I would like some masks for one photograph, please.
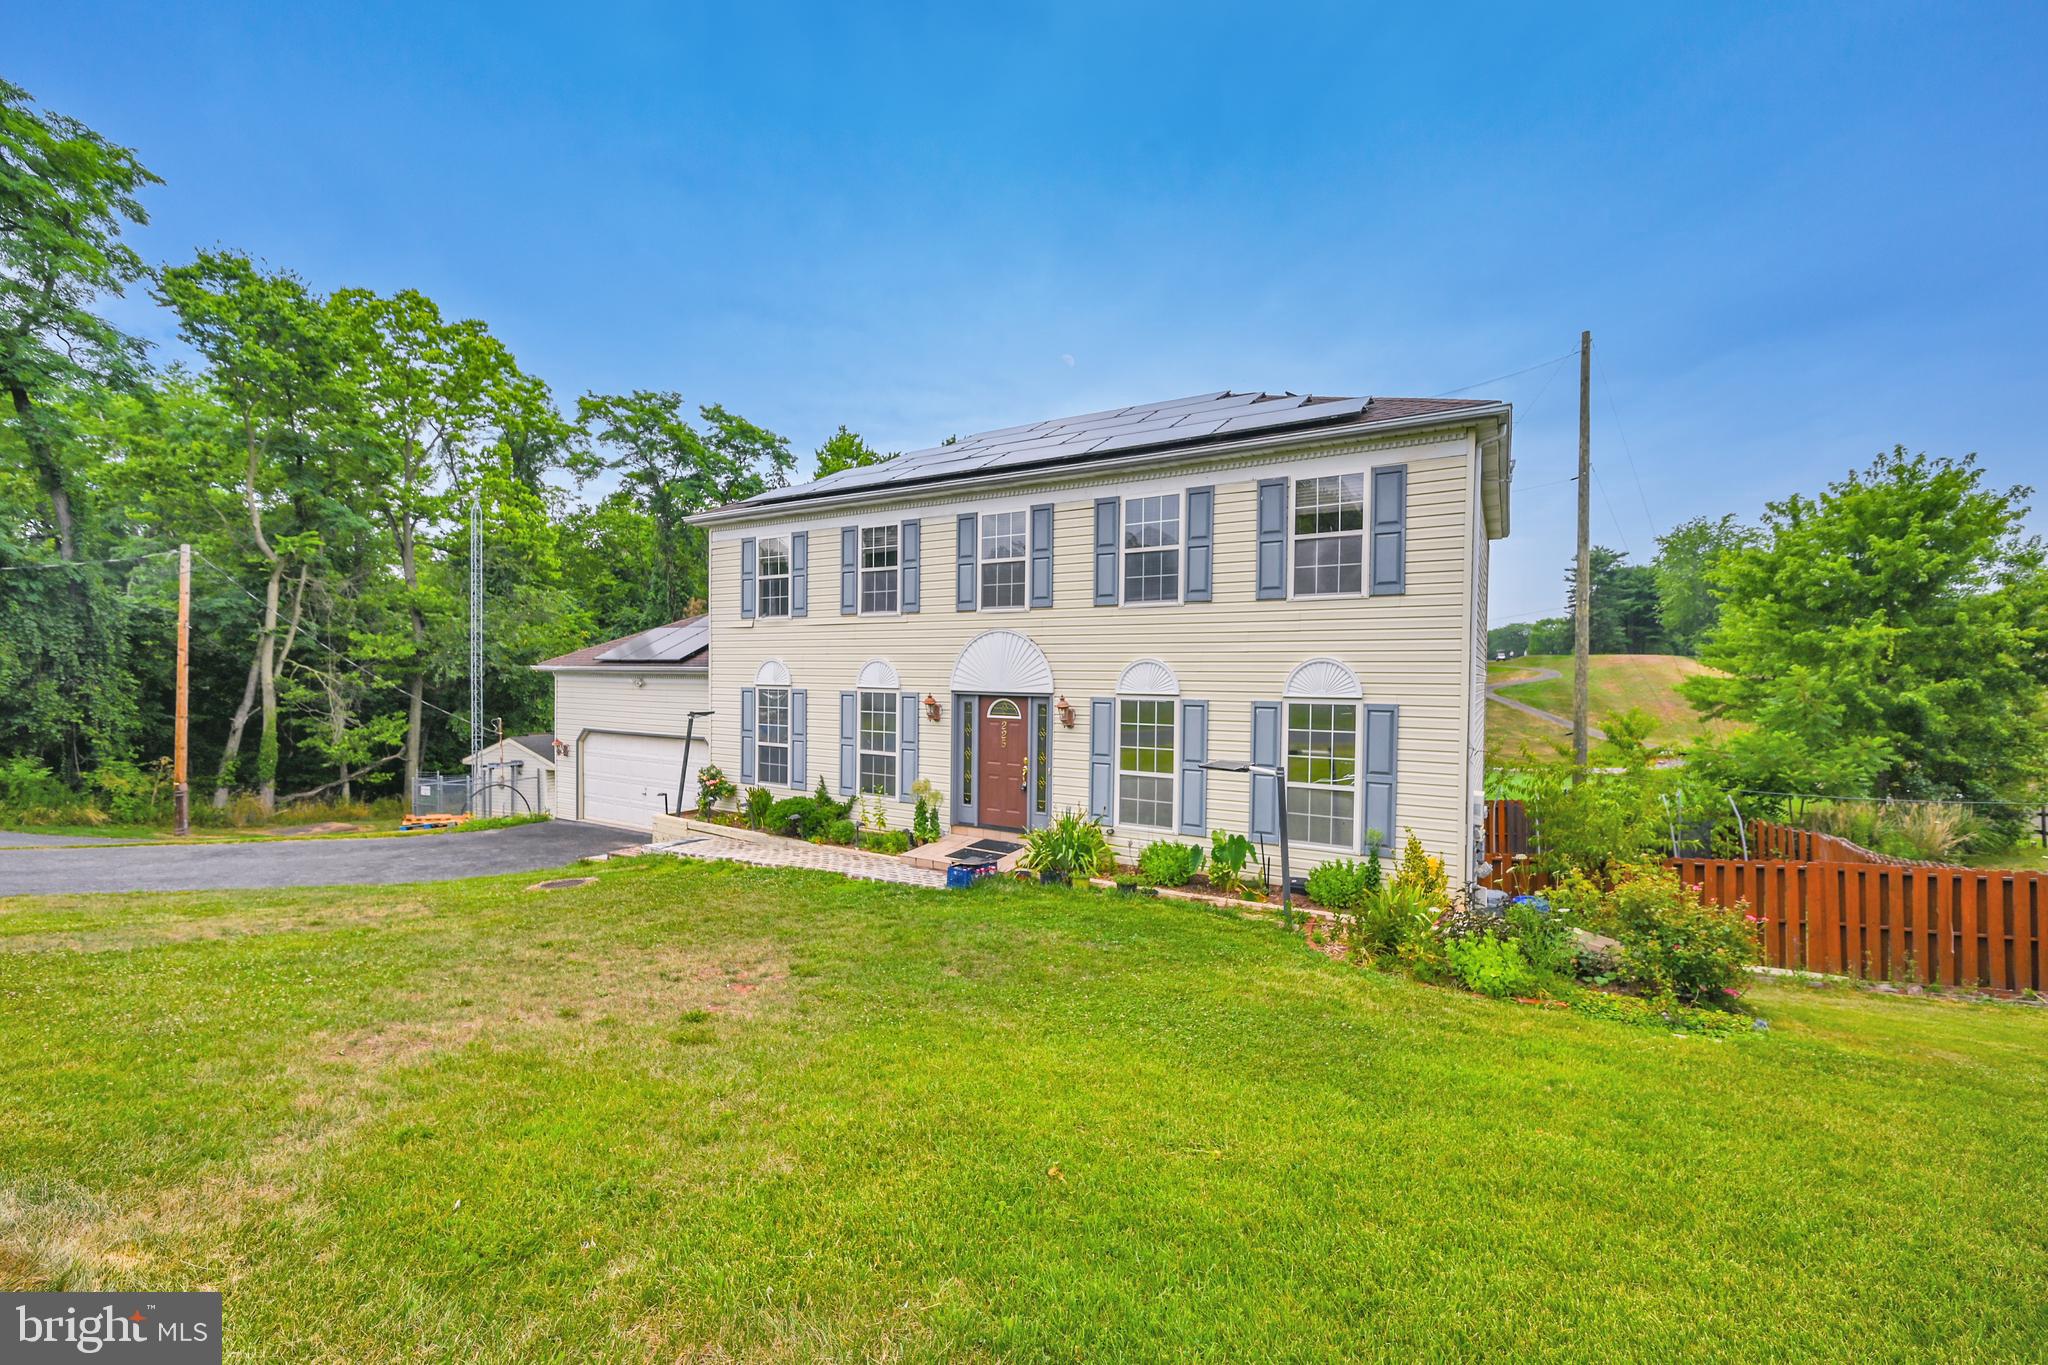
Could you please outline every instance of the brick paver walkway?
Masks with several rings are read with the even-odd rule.
[[[734,861],[758,866],[806,868],[834,873],[850,878],[939,889],[945,886],[945,872],[913,866],[901,859],[837,846],[816,845],[794,840],[778,840],[766,843],[703,834],[672,842],[652,844],[645,851],[713,861]]]

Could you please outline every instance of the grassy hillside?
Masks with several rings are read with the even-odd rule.
[[[1669,747],[1687,744],[1719,727],[1701,722],[1677,688],[1683,679],[1706,670],[1694,659],[1671,655],[1596,655],[1591,659],[1590,710],[1593,725],[1600,728],[1605,717],[1634,707],[1645,711],[1657,723],[1652,737]],[[1489,663],[1489,681],[1505,695],[1558,715],[1570,716],[1573,660],[1570,655],[1546,655]],[[1488,708],[1487,760],[1492,763],[1550,759],[1561,742],[1568,746],[1569,733],[1490,700]],[[1540,678],[1545,669],[1560,674],[1554,678]]]

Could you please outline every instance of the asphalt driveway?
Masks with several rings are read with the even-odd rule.
[[[376,837],[257,841],[203,845],[51,846],[0,849],[0,896],[19,895],[357,885],[446,880],[559,867],[590,855],[648,842],[649,837],[591,824],[556,820],[492,830]]]

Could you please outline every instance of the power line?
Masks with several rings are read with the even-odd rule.
[[[1458,388],[1428,396],[1436,398],[1450,397],[1532,372],[1545,366],[1555,366],[1578,355],[1578,351],[1576,347],[1562,355],[1549,360],[1541,361],[1523,368]]]
[[[37,571],[78,568],[140,562],[151,559],[177,555],[178,551],[174,549],[129,556],[91,560],[65,560],[7,565],[0,565],[0,572]]]
[[[1601,364],[1602,390],[1624,449],[1624,453],[1646,517],[1654,535],[1661,537],[1661,530],[1651,510],[1618,410],[1612,396],[1612,382]],[[1596,354],[1595,365],[1601,365],[1600,358]]]
[[[1913,798],[1909,797],[1806,793],[1733,788],[1738,794],[1755,795],[1818,801],[1838,801],[1878,805],[1887,804],[1918,804],[2015,807],[2034,808],[2043,804],[2039,799],[2020,800],[1947,798]]]
[[[390,687],[404,687],[405,683],[378,677],[361,664],[328,645],[310,627],[302,625],[299,629],[309,641],[375,685]],[[219,574],[233,587],[267,610],[269,605],[240,583],[230,572],[195,549],[194,557]],[[422,695],[420,704],[453,720],[461,720],[456,714],[429,701]]]

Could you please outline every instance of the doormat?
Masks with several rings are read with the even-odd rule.
[[[983,838],[963,846],[955,852],[969,852],[986,854],[998,858],[1021,849],[1023,843],[993,838]]]

